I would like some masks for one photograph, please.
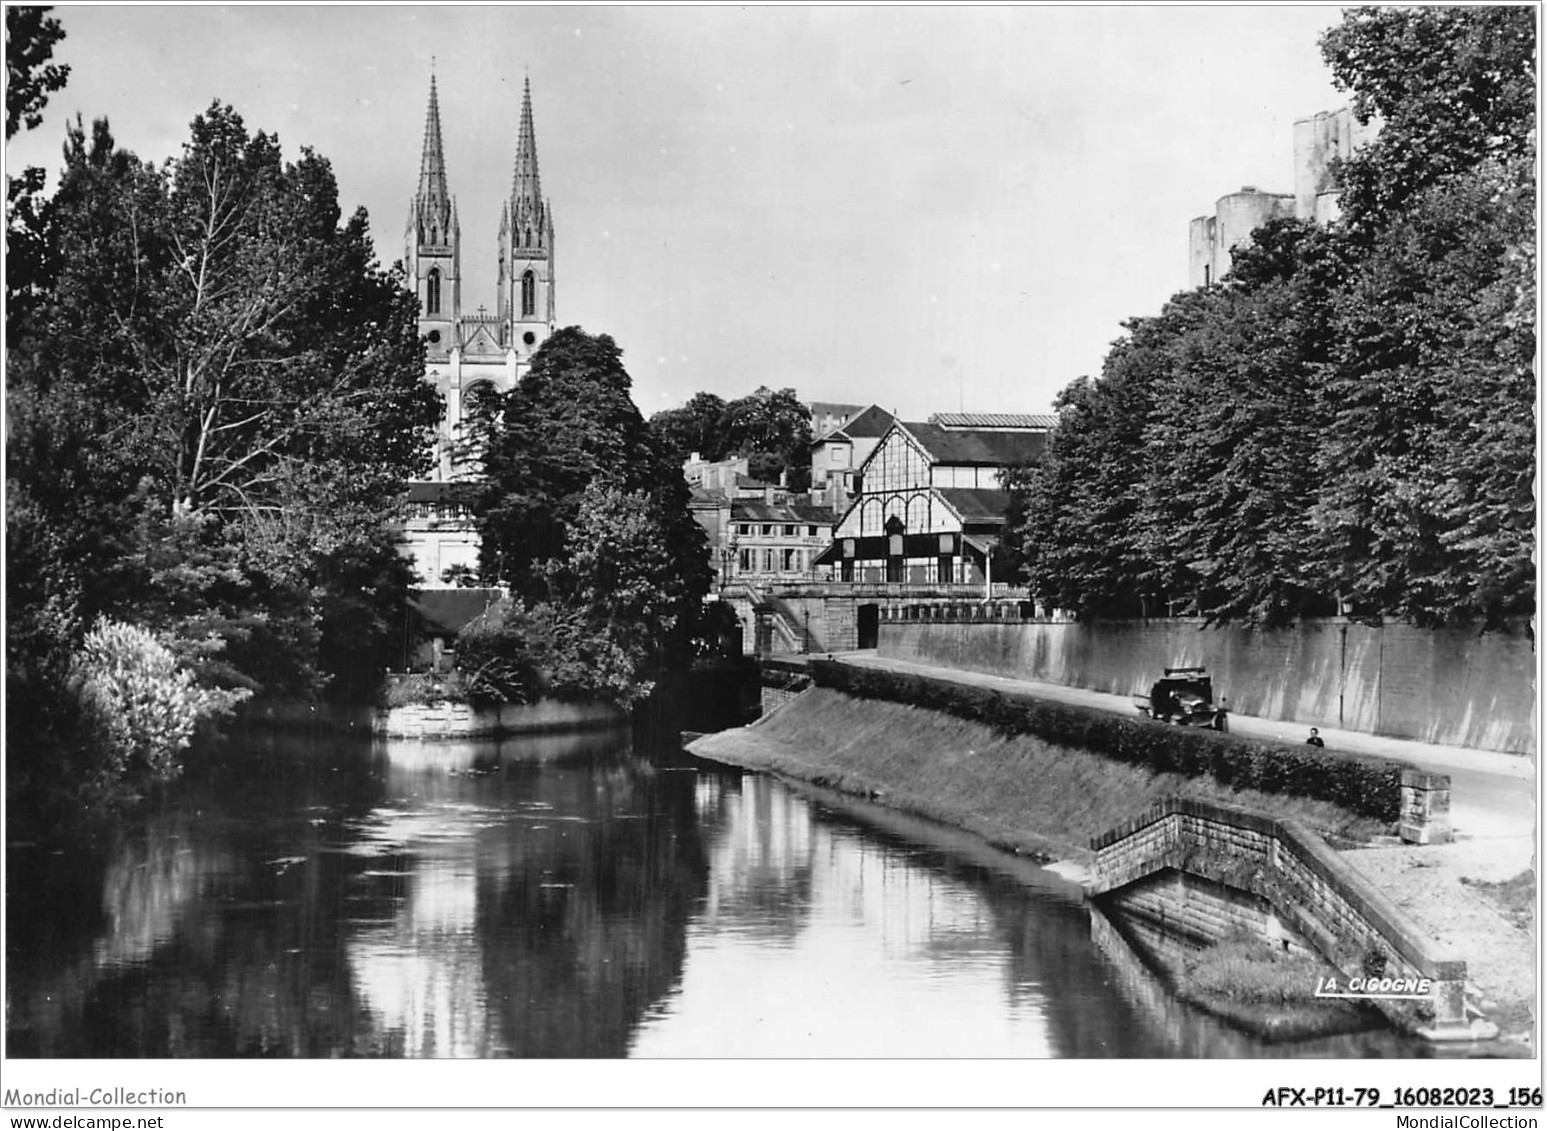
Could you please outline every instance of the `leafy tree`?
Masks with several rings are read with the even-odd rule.
[[[1355,231],[1376,225],[1424,187],[1490,160],[1535,156],[1535,9],[1521,6],[1437,7],[1364,7],[1347,11],[1341,24],[1322,35],[1321,50],[1338,88],[1352,92],[1354,113],[1365,123],[1378,116],[1381,126],[1378,137],[1338,169],[1341,208]]]
[[[1521,305],[1534,294],[1534,186],[1520,164],[1488,166],[1417,192],[1359,265],[1337,305],[1338,344],[1326,392],[1334,410],[1320,457],[1325,489],[1316,513],[1325,570],[1357,609],[1427,624],[1475,620],[1493,624],[1534,610],[1531,536],[1534,520],[1534,320]]]
[[[24,124],[29,130],[39,126],[48,95],[64,87],[70,67],[49,62],[54,48],[65,34],[57,19],[47,16],[50,7],[6,7],[7,68],[6,95],[7,114],[6,141],[11,140]],[[40,196],[47,178],[44,169],[26,166],[19,175],[7,177],[6,291],[8,332],[13,333],[30,312],[35,294],[45,283],[49,267]]]
[[[59,189],[45,210],[52,272],[29,319],[8,341],[8,531],[12,546],[28,541],[8,572],[8,699],[57,685],[91,622],[105,615],[152,629],[203,682],[274,693],[314,693],[328,681],[324,663],[350,663],[350,648],[333,642],[339,632],[361,632],[351,657],[373,656],[402,586],[390,581],[398,555],[390,533],[407,478],[423,468],[440,405],[424,377],[413,295],[376,265],[363,211],[342,222],[328,162],[307,150],[294,164],[282,161],[277,138],[248,132],[236,112],[217,103],[194,121],[184,154],[158,168],[117,147],[106,121],[69,129]]]
[[[811,435],[809,410],[798,399],[793,389],[770,390],[766,387],[760,387],[751,394],[727,404],[720,424],[727,456],[746,456],[749,460],[749,474],[755,478],[776,482],[783,478],[792,489],[800,490],[808,486]]]
[[[531,685],[530,671],[541,671],[540,687],[557,694],[601,694],[627,702],[660,670],[686,662],[710,574],[702,529],[690,517],[687,486],[671,453],[660,447],[629,397],[630,380],[613,339],[569,327],[551,335],[534,357],[532,368],[494,410],[481,418],[475,441],[483,453],[484,481],[473,504],[482,537],[481,566],[484,577],[511,585],[514,602],[499,624],[473,629],[476,659],[458,658],[466,672],[495,673],[506,695]],[[517,631],[529,634],[527,643],[517,642]]]
[[[706,460],[715,461],[725,458],[726,437],[721,425],[727,406],[724,400],[712,393],[698,392],[682,408],[665,410],[650,416],[649,423],[651,432],[667,457],[680,464],[696,452]]]
[[[545,595],[546,563],[568,555],[568,533],[591,483],[603,478],[625,490],[665,490],[682,481],[681,470],[664,459],[630,396],[631,380],[622,363],[622,353],[608,335],[590,336],[576,326],[553,333],[538,350],[528,373],[482,420],[474,441],[483,453],[484,483],[473,502],[482,538],[481,567],[486,580],[513,585],[518,591]]]
[[[1165,364],[1160,352],[1165,337],[1155,319],[1129,322],[1130,337],[1117,343],[1105,361],[1101,381],[1081,378],[1062,391],[1054,404],[1058,419],[1039,467],[1026,474],[1025,525],[1006,529],[1005,539],[1024,562],[1032,589],[1046,602],[1084,617],[1148,615],[1164,608],[1165,595],[1146,591],[1140,579],[1147,571],[1140,526],[1145,468],[1144,429],[1150,413],[1155,372]]]
[[[650,429],[668,457],[680,466],[693,451],[712,461],[747,457],[749,474],[755,479],[784,483],[795,491],[809,487],[811,427],[810,410],[798,400],[793,389],[772,390],[761,386],[753,393],[728,403],[711,393],[699,392],[681,408],[661,411],[650,418]]]
[[[58,20],[48,15],[51,7],[7,6],[6,11],[6,44],[7,66],[6,97],[6,141],[11,140],[24,123],[29,130],[38,126],[49,95],[63,88],[70,72],[69,66],[50,62],[54,48],[65,34]]]

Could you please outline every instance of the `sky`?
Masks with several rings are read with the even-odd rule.
[[[332,162],[345,211],[365,207],[383,266],[403,257],[403,228],[416,187],[431,73],[438,83],[448,180],[462,219],[464,307],[494,306],[498,216],[511,187],[523,78],[531,84],[542,185],[555,217],[557,321],[616,339],[646,417],[705,390],[732,400],[761,386],[792,387],[803,400],[879,405],[914,420],[935,412],[1048,412],[1062,387],[1099,369],[1124,320],[1156,313],[1187,281],[1187,222],[1242,185],[1291,191],[1293,121],[1346,103],[1318,54],[1318,35],[1341,19],[1338,6],[683,6],[55,5],[66,35],[54,58],[71,66],[68,87],[52,96],[41,126],[6,146],[7,167],[37,163],[55,174],[67,121],[107,116],[119,145],[158,161],[179,153],[192,118],[217,98],[237,108],[250,129],[277,134],[288,158],[307,145]]]

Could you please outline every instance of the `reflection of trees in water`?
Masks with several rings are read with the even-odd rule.
[[[362,785],[359,775],[330,774],[325,763],[310,767],[286,767],[256,787],[250,771],[194,773],[171,807],[124,829],[100,854],[69,858],[63,890],[25,895],[35,937],[20,937],[14,912],[8,946],[29,956],[13,968],[8,1034],[14,1054],[57,1056],[143,1056],[324,1055],[348,1046],[350,1003],[328,943],[338,932],[339,861],[320,852],[327,830],[307,815],[339,807],[326,804]],[[220,816],[233,805],[244,807],[239,821]],[[42,934],[35,924],[51,919],[54,925]]]
[[[620,1053],[643,1010],[665,993],[680,972],[686,917],[702,897],[704,865],[693,817],[690,775],[653,776],[645,762],[600,754],[594,736],[580,743],[542,743],[545,765],[517,763],[510,743],[498,749],[503,774],[400,773],[354,746],[291,744],[284,753],[208,767],[178,787],[175,804],[104,850],[56,859],[40,848],[27,880],[11,884],[8,949],[13,977],[8,1026],[13,1054],[50,1056],[461,1055],[509,1052],[548,1056]]]
[[[1044,1018],[1054,1055],[1069,1057],[1153,1056],[1162,1044],[1142,1013],[1109,989],[1111,971],[1091,945],[1088,911],[1078,893],[974,839],[921,819],[823,794],[824,823],[855,841],[847,868],[856,906],[883,930],[888,951],[942,964],[975,961],[1005,953],[1004,994],[1012,1009],[1032,1011]],[[843,877],[823,873],[823,886],[842,885]]]
[[[480,871],[477,906],[478,933],[483,942],[483,977],[500,1030],[502,1055],[546,1057],[623,1056],[637,1023],[680,979],[688,918],[703,899],[707,867],[692,802],[690,775],[654,774],[645,763],[630,760],[591,774],[545,768],[521,775],[522,795],[548,807],[530,821],[507,859],[523,859],[526,866]]]

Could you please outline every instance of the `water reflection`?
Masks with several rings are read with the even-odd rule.
[[[1173,1003],[1117,941],[1098,936],[1079,894],[1047,874],[903,816],[708,767],[661,764],[631,752],[623,735],[590,733],[468,745],[255,739],[194,770],[161,807],[87,845],[9,845],[8,1048],[16,1056],[537,1056],[1258,1056],[1263,1047]]]

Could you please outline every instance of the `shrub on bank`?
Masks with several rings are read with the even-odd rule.
[[[87,635],[73,662],[70,687],[80,707],[93,782],[82,783],[101,790],[123,782],[134,784],[172,779],[180,770],[178,755],[188,747],[200,721],[225,714],[250,694],[245,690],[219,690],[198,686],[194,676],[152,632],[136,626],[102,617]]]
[[[1328,752],[1321,748],[1255,740],[1204,729],[1162,725],[1151,720],[1125,717],[1108,711],[1052,701],[908,673],[857,667],[830,661],[813,661],[809,666],[814,683],[858,697],[891,701],[940,712],[986,725],[1004,735],[1031,735],[1051,743],[1083,749],[1158,772],[1210,777],[1232,788],[1307,797],[1331,802],[1356,813],[1390,823],[1399,818],[1401,773],[1410,766],[1388,759]]]

